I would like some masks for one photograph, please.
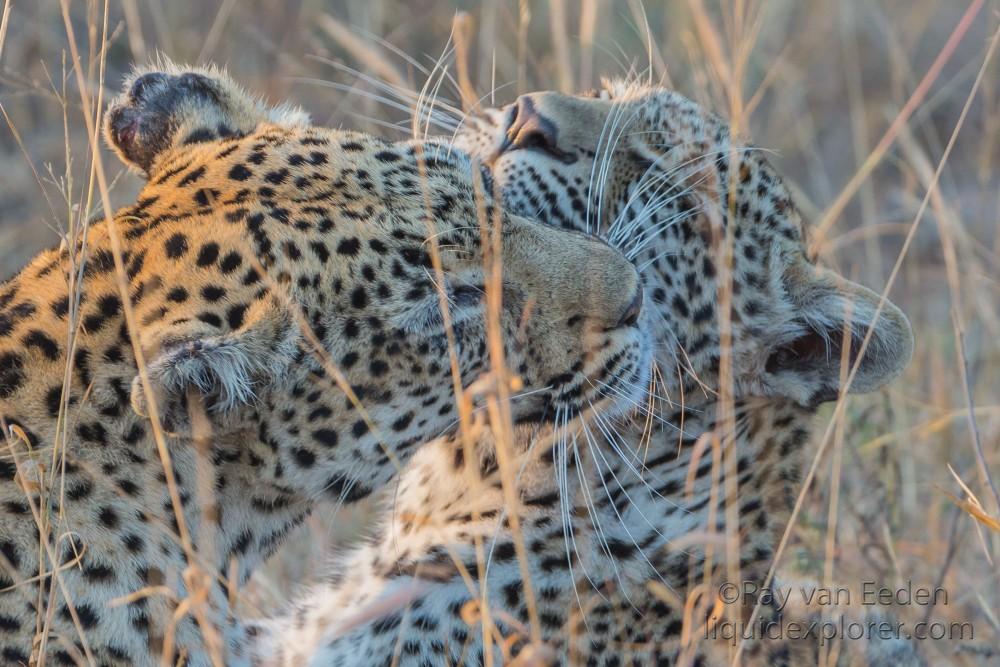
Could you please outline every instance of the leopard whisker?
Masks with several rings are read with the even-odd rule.
[[[411,65],[423,74],[428,75],[428,70],[417,59],[411,56],[401,49],[382,37],[359,26],[352,28],[357,30],[367,38],[374,41],[395,54]]]
[[[647,218],[638,218],[633,220],[627,225],[622,228],[621,223],[627,211],[631,210],[632,203],[653,188],[653,195],[643,206],[639,211],[640,215],[654,206],[658,207],[677,200],[693,191],[694,187],[703,181],[699,181],[684,186],[681,190],[674,192],[679,186],[672,178],[675,172],[666,172],[645,180],[622,208],[611,227],[616,228],[615,238],[623,238],[642,223]],[[664,196],[660,196],[660,192],[665,192]]]
[[[660,183],[666,182],[682,168],[700,159],[703,156],[695,156],[661,174],[657,174],[651,178],[646,177],[664,161],[669,159],[671,155],[662,155],[651,163],[637,181],[639,185],[622,207],[621,211],[611,226],[611,229],[616,229],[621,223],[624,212],[630,209],[635,200],[652,187],[658,187]],[[634,136],[643,133],[635,132],[627,136]]]
[[[386,93],[397,97],[400,101],[412,104],[418,100],[418,92],[402,87],[379,78],[370,75],[342,63],[337,62],[321,56],[312,56],[313,59],[323,63],[357,78],[381,90]],[[438,106],[453,115],[455,120],[459,120],[464,115],[461,110],[452,100],[438,101]],[[426,69],[416,64],[415,60],[410,63],[418,66],[425,75],[430,74]]]
[[[665,404],[667,407],[681,409],[686,408],[683,404],[675,401],[668,396],[661,395],[654,390],[655,383],[651,381],[650,386],[642,387],[631,382],[625,382],[625,386],[630,388],[637,389],[647,398],[657,402]],[[659,363],[655,358],[651,362],[654,374],[661,376],[660,384],[662,385],[662,375],[659,369]],[[688,407],[687,411],[694,413],[700,414],[704,412],[703,410]],[[666,387],[663,384],[665,392]]]
[[[653,264],[660,259],[670,256],[677,256],[681,253],[665,251],[649,259],[645,262],[637,267],[637,269],[640,273],[648,268]]]
[[[510,81],[495,86],[486,93],[476,100],[475,108],[481,104],[488,98],[494,97],[496,92],[512,86],[516,85],[517,81]],[[475,118],[474,114],[465,114],[467,115],[471,115]]]
[[[449,146],[449,151],[454,149],[458,134],[461,130],[463,126],[471,121],[477,127],[482,128],[484,127],[489,128],[490,124],[474,112],[484,101],[488,97],[492,98],[498,90],[509,87],[516,84],[515,80],[495,87],[476,100],[469,112],[464,112],[458,125],[452,134]]]
[[[656,241],[660,233],[682,220],[687,218],[694,213],[700,212],[700,207],[698,208],[676,213],[659,222],[652,228],[647,231],[644,231],[638,235],[629,239],[626,247],[621,248],[626,257],[632,260],[650,244]],[[663,208],[667,206],[670,202],[663,202],[661,206],[655,211],[644,217],[650,217]]]
[[[610,140],[605,146],[605,139],[609,129],[619,114],[625,114],[625,106],[616,101],[612,103],[612,109],[604,121],[598,140],[595,158],[591,166],[591,171],[587,190],[585,216],[585,231],[590,234],[591,207],[594,200],[593,196],[595,179],[598,169],[598,165],[607,158],[608,154],[607,148],[610,146]],[[602,156],[602,149],[604,153]]]
[[[563,429],[562,438],[555,444],[553,462],[556,474],[561,517],[568,570],[572,581],[576,579],[573,566],[573,551],[579,552],[576,546],[575,533],[572,523],[569,499],[567,444],[568,431]],[[585,610],[578,590],[574,586],[574,592],[582,617],[584,625],[589,629]],[[584,566],[583,574],[602,598],[606,599],[591,579]],[[557,415],[562,414],[564,427],[568,422],[568,412],[557,407]]]
[[[514,394],[509,397],[511,402],[517,399],[525,398],[537,394],[547,392],[552,390],[552,385],[547,386]],[[460,423],[460,419],[454,419],[439,432],[436,439],[444,436]],[[488,406],[484,405],[473,406],[472,411],[473,414],[480,413],[486,410]],[[529,446],[529,452],[535,443]]]
[[[692,210],[678,211],[644,229],[634,235],[630,235],[644,222],[671,204],[677,198],[669,197],[664,197],[659,200],[651,203],[649,207],[640,210],[636,224],[630,224],[626,227],[621,229],[616,239],[610,243],[622,251],[630,259],[649,242],[657,240],[664,231],[679,221],[686,219],[692,214]]]
[[[427,106],[427,110],[425,113],[425,126],[423,138],[426,142],[430,136],[431,124],[428,119],[435,113],[435,108],[441,88],[445,81],[448,74],[447,67],[442,67],[437,82],[432,89],[429,102],[426,102]],[[463,123],[459,120],[454,129],[455,134]]]
[[[681,354],[684,358],[684,364],[680,364],[675,350],[671,350],[676,362],[678,362],[678,367],[682,369],[686,375],[690,376],[703,391],[710,394],[715,392],[699,378],[685,349],[677,337],[672,328],[672,324],[660,310],[654,308],[654,312],[665,325],[662,331],[664,331],[672,338],[677,350],[680,350]]]
[[[461,97],[462,94],[460,85],[450,72],[447,67],[442,67],[443,72],[442,74],[447,80],[456,93]],[[453,30],[448,39],[448,44],[451,44],[446,53],[443,53],[441,57],[434,59],[435,64],[443,63],[445,59],[449,59],[456,53],[456,47],[451,43],[453,32]],[[454,103],[457,108],[457,103]],[[429,54],[427,57],[430,58]]]
[[[455,49],[451,42],[451,35],[450,35],[441,54],[434,64],[424,83],[414,104],[415,111],[413,121],[412,133],[415,138],[420,136],[420,120],[422,116],[422,111],[427,101],[428,92],[434,87],[436,92],[430,99],[435,100],[447,68],[443,65]],[[424,136],[429,133],[429,123],[425,128]],[[438,78],[438,84],[434,85],[435,76]],[[433,102],[428,108],[433,112]],[[440,69],[441,75],[437,74]]]
[[[646,515],[642,510],[639,505],[634,502],[623,484],[616,474],[613,467],[594,440],[585,425],[585,430],[590,448],[592,453],[604,460],[609,472],[629,504],[639,516],[653,531],[657,535],[667,543],[671,542]],[[663,577],[648,557],[630,530],[627,523],[620,513],[609,489],[604,475],[600,473],[600,465],[595,457],[595,466],[602,485],[617,519],[631,542],[646,563],[665,586],[676,592],[670,584]],[[610,545],[608,545],[609,552],[608,557],[614,566],[617,560],[610,552]],[[601,420],[597,420],[598,428],[601,429],[607,440],[607,434],[601,427]],[[623,585],[621,589],[624,596],[628,599],[627,590]]]
[[[444,286],[437,281],[437,277],[433,275],[430,269],[424,267],[423,271],[428,280],[434,287],[436,292],[440,295],[444,297],[448,304],[449,308],[453,309],[456,305],[453,299]]]
[[[629,461],[630,457],[620,447],[615,437],[612,437],[613,430],[602,431],[605,435],[607,443],[619,457],[626,467],[647,490],[651,496],[654,496],[681,511],[691,515],[691,511],[681,504],[663,495],[652,486],[649,481],[651,479],[655,482],[662,482],[664,481],[647,469],[650,474],[645,475]],[[596,423],[600,424],[604,423],[602,419],[597,419]]]
[[[426,112],[421,109],[415,110],[411,107],[400,102],[390,99],[378,94],[341,83],[306,77],[295,77],[291,80],[301,83],[320,86],[353,93],[392,108],[420,117],[427,122],[435,125],[446,131],[455,131],[458,126],[449,118],[433,115],[433,110]]]
[[[598,184],[601,188],[598,192],[597,211],[597,218],[595,232],[600,236],[601,224],[601,220],[604,213],[604,198],[607,187],[608,173],[611,169],[613,156],[618,145],[625,135],[626,130],[631,122],[639,114],[639,109],[634,110],[625,122],[621,124],[620,131],[618,128],[618,122],[624,114],[624,107],[623,105],[621,113],[617,114],[614,126],[611,132],[617,131],[617,135],[614,135],[613,141],[609,139],[609,145],[605,153],[601,168]]]
[[[340,494],[333,506],[330,516],[336,516],[343,507],[345,499],[350,497],[350,493],[357,484],[357,475],[355,474],[360,468],[360,464],[356,464],[345,470],[344,477],[350,480]],[[314,495],[314,499],[329,499],[326,495],[333,484],[333,479],[329,484],[317,491]]]
[[[668,191],[673,189],[668,175],[662,175],[653,180],[669,187],[666,195],[659,197],[660,187],[655,191],[653,196],[643,207],[628,225],[619,229],[617,239],[627,240],[628,252],[635,253],[635,248],[640,242],[644,245],[655,238],[660,233],[680,220],[691,217],[702,210],[701,204],[691,209],[681,210],[665,219],[657,222],[642,231],[639,235],[632,237],[628,236],[664,208],[673,202],[678,200],[690,193],[705,180],[705,176],[676,193]],[[627,247],[620,247],[625,252]],[[622,215],[627,210],[623,208]]]
[[[659,206],[663,203],[675,200],[691,192],[695,186],[702,184],[709,175],[703,175],[695,182],[685,186],[683,190],[675,194],[669,199],[660,201],[655,197],[645,204],[639,215],[625,228],[619,227],[625,213],[629,210],[636,199],[653,187],[657,188],[657,193],[662,189],[660,184],[670,184],[670,189],[676,186],[677,176],[681,170],[695,164],[712,156],[716,156],[716,164],[721,164],[722,160],[727,159],[733,152],[746,153],[757,150],[764,150],[754,147],[744,147],[739,149],[729,150],[719,150],[700,153],[674,166],[665,172],[648,179],[647,176],[660,162],[669,156],[663,156],[654,161],[638,181],[640,185],[622,207],[611,228],[616,230],[614,237],[619,238],[624,237],[633,230],[641,225],[650,216],[642,216],[643,211],[655,205]],[[674,148],[688,144],[673,145],[668,143],[662,145]]]
[[[681,430],[675,425],[664,419],[659,415],[652,412],[646,412],[645,403],[632,398],[630,394],[599,379],[598,383],[616,395],[612,397],[610,394],[596,386],[588,379],[588,383],[600,394],[605,397],[614,399],[616,396],[619,400],[623,399],[632,404],[634,409],[644,415],[654,419],[666,426],[679,431]],[[633,388],[639,388],[632,385],[628,385]]]
[[[411,131],[407,125],[409,121],[400,121],[395,123],[372,117],[362,113],[350,111],[343,112],[349,116],[360,119],[371,124],[386,128],[404,135]]]
[[[581,491],[588,514],[598,539],[598,545],[607,557],[612,566],[615,578],[624,592],[625,589],[618,566],[612,554],[610,544],[597,516],[596,505],[593,500],[588,483],[584,476],[582,461],[576,438],[573,438],[573,448],[577,463],[576,468]],[[591,439],[587,426],[584,421],[582,425],[588,447],[593,448],[590,443]],[[596,458],[594,459],[595,467],[597,464]],[[598,469],[598,477],[600,473]]]

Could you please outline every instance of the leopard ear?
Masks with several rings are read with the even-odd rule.
[[[149,177],[157,161],[169,152],[196,143],[209,142],[247,134],[264,122],[285,127],[304,127],[310,124],[309,116],[300,109],[286,103],[276,106],[267,105],[263,99],[246,91],[223,70],[213,66],[207,68],[179,66],[164,58],[152,66],[137,68],[124,80],[121,94],[109,104],[104,123],[104,133],[107,142],[125,164]]]
[[[866,288],[827,271],[804,264],[786,272],[786,288],[794,310],[791,321],[772,338],[764,365],[764,381],[775,393],[789,397],[803,405],[813,407],[824,402],[836,400],[841,392],[841,379],[848,376],[862,350],[864,339],[869,338],[855,376],[847,389],[848,393],[860,394],[875,391],[901,374],[910,361],[913,349],[913,334],[907,318],[895,305]],[[847,353],[847,369],[842,372],[845,345],[849,346]]]
[[[252,410],[274,383],[281,382],[297,351],[298,331],[289,318],[282,318],[275,308],[260,303],[256,311],[248,312],[248,323],[238,330],[220,334],[199,330],[186,323],[162,333],[153,345],[155,351],[147,358],[146,370],[150,392],[145,391],[139,374],[133,379],[131,397],[133,408],[140,416],[151,417],[149,399],[154,400],[164,429],[176,435],[188,435],[191,431],[189,401],[193,399],[200,401],[217,432],[227,432],[237,427],[247,410]]]

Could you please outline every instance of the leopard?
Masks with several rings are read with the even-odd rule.
[[[362,133],[313,127],[300,108],[269,104],[241,88],[221,70],[160,63],[134,70],[104,116],[105,137],[119,158],[145,181],[134,202],[91,223],[59,247],[43,252],[0,288],[0,660],[4,665],[233,665],[234,606],[247,579],[316,507],[355,503],[385,487],[422,444],[455,430],[464,400],[479,411],[482,398],[470,393],[489,376],[498,356],[517,374],[521,394],[508,410],[517,424],[539,423],[558,411],[578,414],[595,401],[613,411],[636,399],[652,354],[638,272],[621,252],[595,236],[562,230],[507,212],[495,203],[490,174],[463,151],[431,140],[394,142]],[[502,304],[488,314],[483,287],[493,266],[502,266]],[[608,399],[593,389],[599,382],[619,388],[623,396]]]
[[[420,449],[386,497],[382,519],[361,544],[334,555],[327,576],[303,589],[283,614],[246,626],[245,653],[256,666],[588,665],[923,665],[921,654],[905,635],[867,641],[779,636],[789,621],[828,622],[858,610],[784,609],[758,592],[780,588],[768,575],[800,490],[814,418],[821,405],[878,390],[904,372],[913,352],[913,333],[907,318],[890,300],[818,264],[804,219],[766,153],[732,133],[726,121],[675,91],[637,81],[617,80],[580,96],[548,91],[524,94],[504,108],[469,111],[450,140],[489,167],[497,195],[509,210],[558,228],[598,235],[623,252],[635,266],[655,321],[654,371],[628,415],[593,414],[589,420],[557,415],[555,425],[519,427],[515,440],[518,474],[513,505],[496,464],[496,444],[488,432],[479,435],[473,458],[460,438],[445,437]],[[889,610],[872,610],[858,619],[872,628],[892,617]],[[746,593],[735,603],[725,592],[733,586]],[[606,396],[622,395],[620,387],[598,386]]]

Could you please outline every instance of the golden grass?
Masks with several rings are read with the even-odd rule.
[[[77,242],[91,214],[131,199],[136,179],[106,172],[96,126],[103,99],[133,61],[161,51],[178,61],[218,60],[250,87],[303,104],[319,122],[387,134],[386,124],[408,120],[406,114],[363,100],[371,86],[325,64],[338,61],[416,94],[419,106],[447,95],[465,108],[510,101],[518,91],[591,87],[599,76],[638,73],[669,84],[720,113],[758,145],[778,151],[771,159],[786,177],[802,210],[816,221],[815,248],[824,262],[892,297],[912,319],[918,344],[905,378],[871,399],[844,398],[823,412],[806,478],[776,566],[790,573],[848,585],[871,579],[945,587],[951,603],[933,610],[934,619],[973,622],[976,645],[923,643],[929,655],[959,666],[1000,659],[980,648],[1000,645],[1000,498],[993,479],[1000,463],[1000,155],[1000,69],[994,57],[999,34],[996,2],[725,0],[688,0],[684,3],[496,0],[461,4],[468,12],[454,17],[454,6],[437,2],[432,12],[415,15],[406,0],[344,0],[327,3],[222,2],[217,3],[5,2],[0,20],[0,105],[9,130],[0,141],[4,158],[0,188],[0,277],[9,276],[43,245]],[[330,545],[362,532],[371,512],[363,506],[333,517],[321,510],[309,520],[305,535],[280,553],[237,597],[240,607],[262,613],[278,608],[297,582],[315,573]],[[177,603],[177,613],[197,615],[210,578],[229,574],[206,572],[179,517],[193,595]],[[492,381],[482,385],[493,417],[501,417],[509,382],[500,347],[491,339]],[[706,443],[729,515],[735,507],[733,458],[716,443]],[[500,418],[494,420],[508,501],[516,502],[508,458],[512,436]],[[59,543],[59,517],[46,517],[33,505],[47,552]],[[470,447],[476,433],[469,395],[460,393],[463,437]],[[432,54],[444,53],[450,37],[457,53],[454,87]],[[356,94],[301,84],[311,79],[335,79],[356,87]],[[46,471],[53,493],[63,451],[57,442]],[[488,609],[469,611],[493,638]],[[926,619],[931,609],[900,609],[906,620]],[[437,132],[414,119],[400,134]],[[159,428],[156,435],[169,484],[172,472]],[[71,350],[78,322],[72,309],[66,347]],[[44,643],[52,612],[38,625]],[[716,545],[732,553],[735,535]],[[410,55],[414,63],[394,54],[389,44]],[[482,219],[486,239],[496,226]],[[326,359],[336,383],[343,378]]]

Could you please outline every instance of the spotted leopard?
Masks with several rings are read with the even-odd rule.
[[[504,357],[522,380],[526,396],[512,405],[514,419],[531,423],[558,409],[574,413],[600,397],[593,384],[614,383],[627,395],[648,367],[637,273],[619,251],[584,234],[564,232],[495,209],[480,173],[462,152],[428,142],[393,143],[362,134],[309,127],[305,115],[293,108],[264,106],[219,72],[168,67],[161,71],[136,71],[107,115],[107,138],[121,157],[148,179],[135,203],[90,224],[80,242],[42,253],[0,289],[0,651],[1,663],[126,665],[230,663],[231,598],[256,566],[279,546],[321,497],[351,503],[381,488],[421,443],[451,429],[457,419],[453,384],[471,385],[492,363],[481,296],[485,270],[481,226],[500,235],[504,302],[495,323]],[[442,294],[450,305],[450,333],[445,321]],[[579,267],[596,267],[581,280]]]
[[[454,142],[488,165],[506,207],[558,227],[600,234],[634,261],[656,323],[656,373],[630,418],[603,417],[563,427],[519,430],[519,507],[506,504],[487,437],[480,442],[478,460],[469,461],[456,440],[448,437],[420,450],[402,475],[379,526],[358,548],[337,557],[327,579],[312,588],[279,618],[250,628],[247,648],[255,665],[376,665],[729,665],[737,642],[705,640],[720,620],[749,621],[755,599],[719,618],[718,585],[732,577],[762,585],[795,500],[816,407],[842,394],[873,392],[900,374],[910,359],[913,344],[909,323],[894,304],[818,265],[808,251],[807,230],[784,184],[760,151],[733,138],[725,122],[673,91],[621,82],[592,95],[570,96],[549,92],[523,95],[512,106],[467,117]],[[842,664],[919,665],[920,659],[904,639],[864,643],[846,641],[832,649]],[[821,645],[812,637],[800,642],[748,642],[742,664],[816,665]],[[740,540],[727,568],[726,521]],[[842,361],[858,365],[849,387],[842,385]],[[778,610],[766,606],[757,613],[769,623],[783,622]],[[721,399],[724,369],[728,368],[732,402]],[[513,531],[509,513],[516,512],[521,531]],[[602,386],[607,395],[620,395],[620,388]]]

